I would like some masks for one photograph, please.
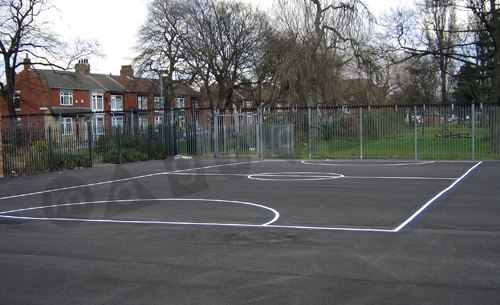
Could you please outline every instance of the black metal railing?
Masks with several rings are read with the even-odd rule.
[[[1,132],[5,175],[17,175],[84,167],[105,163],[123,163],[172,157],[176,155],[244,156],[313,159],[354,158],[361,159],[390,158],[451,160],[500,159],[500,107],[495,105],[478,105],[385,106],[237,109],[224,110],[210,109],[167,109],[163,110],[76,114],[33,116],[2,117],[2,128]]]

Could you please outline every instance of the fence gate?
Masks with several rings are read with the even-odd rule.
[[[215,113],[213,125],[213,136],[214,154],[215,156],[234,155],[238,157],[241,156],[258,156],[260,151],[259,144],[260,132],[258,118],[258,114],[252,113],[243,113],[236,111],[231,111],[231,113],[220,114],[217,110]]]

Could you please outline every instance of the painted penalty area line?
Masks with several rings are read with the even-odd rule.
[[[398,232],[408,225],[411,222],[423,212],[433,203],[437,200],[443,195],[452,189],[466,177],[475,169],[482,164],[482,160],[472,167],[460,177],[449,186],[445,189],[440,192],[432,198],[418,210],[400,225],[398,227],[394,229],[394,232]]]

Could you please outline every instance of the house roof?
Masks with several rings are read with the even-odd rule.
[[[102,90],[112,92],[124,92],[126,88],[116,81],[109,75],[92,73],[88,75],[80,72],[61,71],[51,70],[30,70],[31,72],[36,74],[41,80],[45,81],[50,88],[61,89],[69,89],[84,90],[88,91],[93,90]]]
[[[153,80],[145,78],[132,78],[125,76],[110,75],[110,77],[116,82],[120,84],[124,88],[126,92],[134,92],[146,94],[160,94],[160,87]]]
[[[92,73],[88,74],[78,72],[47,70],[39,70],[31,69],[30,72],[34,73],[42,80],[46,83],[48,87],[56,89],[69,89],[90,91],[93,90],[101,90],[116,93],[133,92],[141,94],[151,94],[160,95],[160,86],[158,80],[146,78],[133,78],[123,75],[122,76]],[[190,96],[197,97],[202,94],[189,85],[184,83],[180,83],[175,86],[176,94],[183,96]]]
[[[106,91],[123,93],[124,92],[126,88],[112,78],[111,75],[101,74],[90,74],[91,78],[92,78],[102,86]]]
[[[189,96],[193,97],[197,97],[201,96],[201,93],[189,85],[184,83],[180,83],[176,85],[175,88],[176,95]]]
[[[47,70],[40,70],[30,70],[31,72],[36,74],[40,79],[46,83],[48,87],[58,89],[66,89],[89,90],[94,90],[103,89],[103,87],[92,78],[81,73],[65,71]]]

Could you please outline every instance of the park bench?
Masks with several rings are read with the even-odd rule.
[[[460,132],[444,131],[444,129],[441,133],[436,135],[436,137],[441,138],[471,138],[470,132]]]

